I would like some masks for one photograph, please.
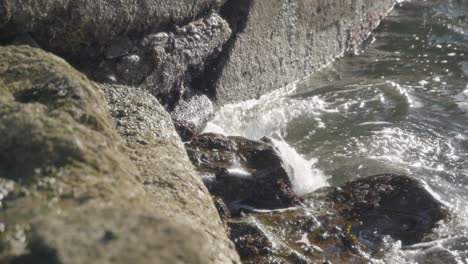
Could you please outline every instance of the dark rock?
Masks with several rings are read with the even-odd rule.
[[[234,32],[232,39],[225,48],[223,55],[213,71],[207,73],[205,79],[212,82],[211,86],[220,104],[254,98],[290,83],[308,76],[347,50],[357,48],[396,2],[396,0],[329,0],[325,1],[309,0],[300,0],[296,1],[282,0],[273,2],[265,0],[239,0],[228,2],[221,10],[221,14],[228,19]]]
[[[34,48],[40,48],[38,43],[28,34],[25,34],[18,36],[13,40],[12,44],[15,45],[27,45]]]
[[[288,173],[289,167],[283,162],[274,146],[263,141],[254,141],[239,137],[227,137],[215,134],[203,134],[194,138],[186,144],[187,153],[199,172],[204,176],[206,184],[211,193],[221,198],[233,207],[233,202],[241,200],[243,204],[247,204],[259,208],[280,208],[290,206],[298,202],[298,197],[293,193]]]
[[[340,188],[336,188],[328,195],[328,199],[334,202],[335,208],[344,216],[350,219],[356,218],[360,221],[359,225],[353,227],[353,233],[369,242],[374,243],[378,242],[375,237],[373,232],[390,236],[396,240],[401,240],[404,245],[420,242],[424,237],[435,225],[438,221],[447,217],[448,213],[447,209],[435,198],[426,185],[414,178],[402,175],[384,174],[364,178],[352,181],[344,185]]]
[[[105,57],[108,59],[112,59],[120,57],[128,54],[131,50],[133,46],[133,44],[131,40],[126,36],[122,36],[122,37],[115,39],[109,46],[106,51]]]
[[[341,187],[325,187],[305,197],[302,206],[293,208],[262,213],[252,212],[242,216],[226,219],[231,238],[234,242],[244,263],[300,263],[304,261],[314,263],[328,261],[332,263],[369,263],[369,255],[378,258],[386,249],[384,242],[401,240],[403,244],[407,245],[423,241],[439,221],[448,217],[448,212],[444,205],[436,199],[423,183],[411,177],[399,175],[385,174],[358,179],[347,183]],[[292,261],[292,255],[300,258]]]

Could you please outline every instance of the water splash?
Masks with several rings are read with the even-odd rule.
[[[293,168],[293,172],[292,175],[289,175],[291,179],[294,191],[299,195],[303,195],[311,192],[321,187],[328,185],[327,178],[321,170],[314,167],[318,159],[313,159],[307,160],[299,154],[298,154],[296,150],[289,145],[284,139],[280,138],[281,139],[272,139],[275,146],[278,150],[284,162]]]
[[[294,83],[283,88],[263,96],[259,99],[251,100],[235,104],[226,105],[219,110],[211,122],[205,128],[204,132],[220,133],[225,135],[240,136],[255,140],[259,139],[265,136],[271,137],[273,142],[284,162],[291,167],[293,172],[290,176],[294,191],[299,195],[307,194],[321,187],[328,185],[327,178],[324,173],[315,167],[317,159],[306,159],[302,156],[282,138],[287,135],[287,130],[290,122],[305,115],[310,116],[316,116],[320,126],[320,115],[325,109],[326,103],[317,97],[308,98],[308,100],[302,100],[294,99],[289,96],[295,90],[296,86]]]
[[[287,129],[290,122],[304,115],[312,115],[320,117],[322,110],[325,110],[326,103],[317,97],[308,98],[307,100],[300,100],[289,97],[296,88],[296,84],[294,83],[283,88],[263,96],[258,99],[249,100],[243,102],[224,106],[216,113],[214,118],[207,126],[204,132],[210,132],[236,136],[240,136],[255,140],[265,136],[271,136],[275,134],[279,134],[283,137],[287,136]]]

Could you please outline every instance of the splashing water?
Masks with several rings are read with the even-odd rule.
[[[468,47],[468,2],[459,0],[406,1],[395,9],[382,24],[373,39],[358,56],[344,58],[305,81],[296,83],[258,99],[222,107],[208,126],[207,131],[258,139],[264,136],[272,137],[284,160],[294,168],[292,179],[296,193],[306,193],[326,184],[339,185],[354,178],[383,173],[399,173],[411,175],[424,181],[437,197],[451,208],[455,216],[442,223],[421,243],[405,247],[398,241],[388,240],[388,251],[383,259],[372,261],[378,263],[468,263],[468,175]]]
[[[310,115],[314,116],[318,123],[320,123],[319,113],[325,110],[325,102],[315,97],[309,100],[299,100],[288,97],[295,89],[295,83],[284,88],[263,96],[257,100],[251,100],[236,104],[227,105],[223,107],[218,111],[213,119],[207,126],[204,131],[227,135],[240,136],[255,140],[265,136],[271,137],[273,143],[277,149],[284,162],[292,168],[293,175],[290,175],[293,188],[297,194],[301,195],[309,193],[320,187],[328,185],[327,178],[321,171],[314,167],[317,160],[312,158],[307,160],[302,156],[282,138],[287,135],[287,129],[290,122],[303,116]]]

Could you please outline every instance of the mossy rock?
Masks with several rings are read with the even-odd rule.
[[[62,60],[40,50],[23,46],[0,48],[0,147],[0,180],[14,183],[15,188],[4,190],[3,209],[0,220],[6,229],[2,236],[2,244],[3,253],[20,252],[22,246],[13,241],[18,228],[27,226],[33,217],[54,211],[67,209],[90,202],[142,211],[146,211],[144,190],[137,180],[137,169],[123,152],[123,147],[119,137],[114,130],[102,96],[97,86]],[[12,245],[19,246],[12,249]]]
[[[108,105],[99,86],[71,67],[63,60],[49,53],[25,46],[0,47],[0,149],[0,263],[230,263],[238,263],[238,257],[222,228],[221,223],[207,192],[191,164],[175,131],[169,116],[153,97],[151,101],[143,94],[127,90],[118,107]],[[109,107],[124,111],[126,119],[121,119],[118,134],[109,112]],[[124,120],[129,126],[122,127]]]

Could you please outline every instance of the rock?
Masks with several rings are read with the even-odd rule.
[[[221,14],[229,21],[234,33],[233,38],[226,46],[215,69],[206,74],[207,86],[211,86],[210,90],[214,91],[220,105],[230,102],[255,98],[265,93],[284,86],[297,80],[305,78],[347,50],[357,48],[397,1],[391,0],[368,1],[364,0],[331,0],[327,1],[305,0],[292,1],[282,0],[273,2],[266,0],[240,0],[228,2],[221,10]]]
[[[240,260],[235,252],[233,244],[227,237],[224,229],[208,192],[203,183],[191,164],[183,145],[175,130],[169,114],[162,108],[157,99],[146,91],[141,90],[130,87],[117,85],[102,85],[118,132],[126,142],[126,151],[140,172],[139,180],[151,198],[150,205],[157,209],[159,215],[177,219],[183,219],[194,229],[205,235],[204,240],[210,250],[210,258],[205,262],[214,263],[236,263]]]
[[[111,263],[115,262],[158,263],[185,263],[189,259],[199,263],[239,263],[238,257],[226,235],[207,190],[193,168],[175,131],[169,116],[153,97],[134,89],[115,88],[111,94],[112,111],[119,134],[115,129],[100,87],[72,68],[63,60],[43,51],[25,46],[13,47],[0,47],[0,158],[0,199],[3,205],[0,220],[0,263]]]
[[[384,174],[364,178],[352,181],[339,188],[335,189],[328,195],[328,199],[334,202],[336,209],[344,216],[348,217],[349,219],[358,218],[360,222],[358,226],[353,226],[353,231],[359,237],[368,241],[370,246],[379,242],[379,237],[375,237],[374,232],[387,235],[396,240],[401,240],[404,245],[413,244],[421,241],[424,237],[435,225],[438,221],[447,217],[448,212],[441,202],[436,199],[426,185],[414,178],[401,175]]]
[[[8,38],[15,34],[30,33],[40,46],[56,53],[76,58],[83,58],[105,53],[108,46],[115,40],[127,36],[137,36],[166,29],[169,24],[181,24],[208,11],[217,9],[223,4],[225,0],[180,0],[176,1],[144,0],[125,0],[121,1],[105,0],[90,1],[84,0],[71,1],[67,0],[43,0],[39,2],[31,0],[19,2],[8,0],[3,0],[0,4],[0,38]]]
[[[188,141],[194,136],[198,135],[204,128],[209,120],[213,117],[214,113],[214,109],[213,104],[207,96],[203,95],[195,95],[187,101],[181,100],[176,106],[173,112],[171,112],[171,116],[176,128],[176,130],[181,137],[183,141]]]
[[[130,54],[122,57],[116,61],[115,65],[115,69],[116,83],[118,78],[125,83],[133,85],[140,83],[150,74],[154,67],[149,62],[147,58],[137,53],[135,54]]]
[[[177,102],[188,93],[187,90],[192,88],[191,83],[194,78],[200,75],[212,57],[216,57],[231,34],[231,31],[227,22],[215,13],[203,18],[195,21],[178,29],[174,32],[162,33],[155,35],[151,35],[144,39],[143,43],[148,51],[154,64],[154,70],[145,80],[140,87],[145,90],[149,91],[158,98],[166,109],[172,110]]]
[[[243,215],[226,219],[231,238],[235,243],[243,263],[314,263],[328,261],[332,263],[369,263],[369,256],[377,258],[388,249],[386,243],[399,240],[405,245],[421,242],[441,220],[449,216],[446,207],[436,199],[423,183],[411,177],[400,175],[385,174],[361,178],[347,183],[340,187],[325,187],[305,196],[301,207],[267,212],[247,212]]]
[[[75,207],[85,203],[101,203],[137,211],[146,211],[146,197],[143,187],[136,179],[136,168],[123,151],[123,145],[113,126],[102,96],[97,86],[62,60],[43,51],[25,46],[0,48],[0,137],[0,177],[14,182],[15,190],[3,200],[4,206],[0,221],[6,229],[0,238],[1,247],[0,259],[12,255],[22,255],[27,242],[22,236],[34,216],[40,216],[52,211]],[[6,189],[7,194],[13,191]]]
[[[204,120],[208,118],[207,114],[211,115],[212,107],[211,102],[207,102],[207,96],[191,98],[201,92],[192,83],[194,79],[200,75],[212,58],[217,56],[223,45],[229,37],[231,33],[228,23],[218,15],[213,13],[190,23],[173,31],[154,33],[144,36],[139,42],[140,44],[131,48],[129,43],[116,42],[111,49],[114,54],[101,62],[99,68],[92,74],[96,79],[104,82],[135,86],[147,91],[156,96],[167,110],[173,111],[175,107],[179,108],[175,114],[177,123],[186,123],[186,127],[193,126],[195,130],[199,130]],[[208,107],[201,116],[196,116],[193,112],[188,115],[189,108],[198,108],[204,105]],[[194,102],[194,106],[188,106],[187,101]],[[191,118],[199,120],[194,122]]]
[[[221,135],[208,133],[197,136],[185,145],[190,159],[197,169],[204,177],[205,183],[212,194],[223,199],[227,204],[231,204],[231,209],[236,210],[235,202],[241,200],[243,204],[260,208],[283,208],[296,204],[299,200],[293,192],[288,174],[289,167],[283,162],[274,146],[263,141],[254,141],[239,137],[226,137]]]
[[[30,233],[29,253],[13,260],[13,263],[31,264],[36,263],[121,263],[201,263],[205,263],[209,258],[207,246],[201,234],[194,233],[193,229],[184,222],[179,222],[175,219],[168,219],[136,214],[123,209],[103,208],[80,208],[69,211],[64,214],[54,214],[43,217],[33,222]]]
[[[131,40],[126,36],[121,36],[123,37],[118,38],[112,42],[109,46],[106,51],[105,58],[108,59],[114,59],[128,54],[131,50],[133,46],[133,44]]]
[[[28,45],[34,48],[40,48],[37,42],[28,34],[25,34],[18,36],[14,39],[12,44],[15,45]]]

